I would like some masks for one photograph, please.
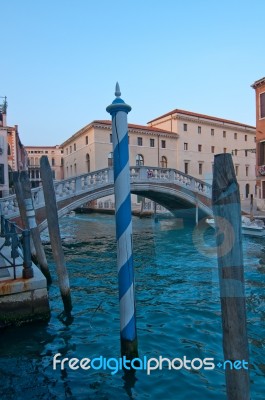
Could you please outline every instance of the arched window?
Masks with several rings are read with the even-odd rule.
[[[112,167],[113,165],[113,152],[110,152],[108,155],[108,167]]]
[[[164,156],[162,156],[161,159],[161,167],[163,168],[167,168],[167,158]]]
[[[87,170],[88,174],[90,171],[90,156],[87,152],[86,157]]]
[[[144,159],[143,155],[139,154],[137,154],[136,157],[136,166],[144,166]]]

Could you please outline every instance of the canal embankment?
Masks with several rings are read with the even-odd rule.
[[[46,279],[37,266],[33,262],[31,266],[33,273],[31,278],[23,278],[23,265],[24,261],[21,255],[18,255],[14,260],[11,254],[11,246],[4,246],[5,240],[4,238],[0,238],[0,323],[0,327],[3,327],[11,325],[20,325],[28,322],[37,321],[44,321],[50,319],[50,310],[48,298],[47,283]]]

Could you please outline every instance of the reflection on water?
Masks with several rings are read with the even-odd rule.
[[[134,374],[125,374],[121,371],[114,375],[107,370],[72,371],[68,368],[62,371],[52,369],[53,354],[60,353],[65,357],[119,357],[119,316],[116,265],[115,222],[113,216],[92,214],[61,219],[61,228],[65,255],[71,283],[74,319],[71,325],[65,326],[58,317],[62,310],[62,306],[49,244],[45,245],[54,280],[49,292],[52,315],[50,323],[3,330],[0,337],[0,387],[1,399],[153,399],[189,399],[196,395],[203,399],[225,399],[224,375],[222,371],[158,370],[147,376],[145,371],[138,371]],[[162,356],[171,358],[180,357],[197,358],[214,357],[216,361],[223,359],[219,294],[216,259],[210,250],[215,244],[213,230],[207,230],[201,235],[193,235],[194,227],[185,222],[184,227],[176,220],[163,220],[156,224],[150,219],[135,219],[133,221],[138,336],[140,356],[155,357]],[[252,399],[264,399],[262,388],[265,370],[264,365],[264,291],[265,273],[263,261],[264,256],[262,242],[258,239],[244,238],[244,247],[248,317],[248,327],[251,355]]]

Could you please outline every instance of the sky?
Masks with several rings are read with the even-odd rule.
[[[114,99],[115,83],[119,82],[123,100],[133,108],[128,117],[128,122],[145,125],[148,121],[177,108],[255,125],[255,101],[254,90],[250,87],[253,82],[265,76],[264,23],[265,0],[259,0],[151,0],[22,0],[0,0],[1,53],[0,64],[0,96],[8,96],[7,125],[18,125],[21,140],[24,145],[54,145],[62,143],[77,131],[94,120],[111,118],[105,109]]]

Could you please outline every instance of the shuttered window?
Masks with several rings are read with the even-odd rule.
[[[265,93],[261,93],[260,96],[260,118],[265,118]]]

